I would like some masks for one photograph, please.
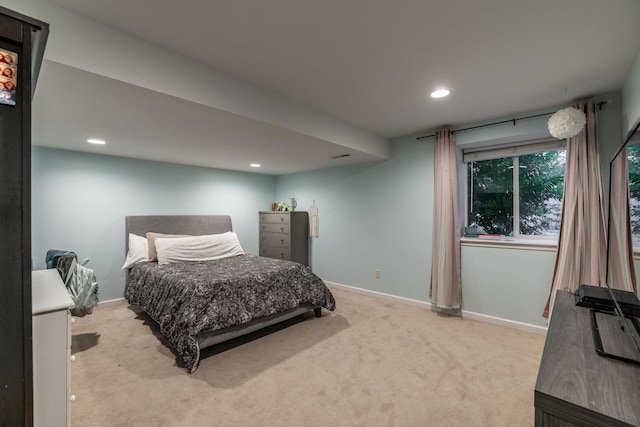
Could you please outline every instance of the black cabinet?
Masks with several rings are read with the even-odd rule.
[[[31,103],[48,33],[48,25],[7,9],[0,7],[0,49],[14,59],[10,61],[12,69],[5,73],[6,65],[2,65],[3,71],[1,96],[10,93],[0,105],[0,242],[0,328],[0,426],[29,426],[33,424],[33,370],[32,365],[31,230]],[[8,64],[7,59],[3,57],[3,64]]]

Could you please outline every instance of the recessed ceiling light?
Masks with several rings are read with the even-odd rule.
[[[431,93],[431,97],[436,98],[440,98],[448,96],[450,93],[450,91],[446,89],[440,89]]]
[[[250,167],[255,168],[260,168],[261,166],[262,165],[257,163],[254,163],[250,164]]]
[[[87,139],[87,142],[92,144],[99,145],[104,145],[107,143],[103,140],[95,139]]]

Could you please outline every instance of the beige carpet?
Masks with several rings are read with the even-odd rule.
[[[195,373],[190,375],[177,362],[176,356],[159,335],[157,326],[147,316],[125,302],[99,306],[92,315],[78,319],[73,326],[72,352],[77,356],[72,365],[72,392],[78,399],[71,404],[72,426],[461,426],[532,426],[534,422],[533,393],[538,367],[544,344],[543,336],[471,320],[446,317],[421,308],[332,287],[338,308],[335,312],[324,311],[321,320],[308,315],[284,328],[270,328],[270,333],[210,351]]]

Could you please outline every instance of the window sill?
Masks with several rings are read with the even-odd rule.
[[[557,251],[557,240],[526,239],[518,239],[510,237],[503,237],[497,240],[491,239],[485,239],[470,237],[461,237],[461,246],[485,247],[498,248],[504,248],[526,250],[551,251],[553,252]]]

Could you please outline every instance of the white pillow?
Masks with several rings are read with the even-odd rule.
[[[139,262],[145,261],[149,261],[148,254],[148,243],[147,238],[143,237],[130,233],[129,238],[128,251],[124,265],[123,264],[122,269],[126,269]]]
[[[237,236],[233,231],[220,234],[195,236],[179,238],[160,238],[156,239],[155,244],[157,252],[158,264],[162,265],[170,263],[193,262],[214,260],[244,254],[239,242]]]
[[[149,252],[148,257],[150,261],[157,261],[157,254],[156,249],[155,240],[159,238],[172,238],[189,237],[192,235],[178,234],[166,234],[151,232],[147,232],[146,235],[148,242],[148,246]]]

